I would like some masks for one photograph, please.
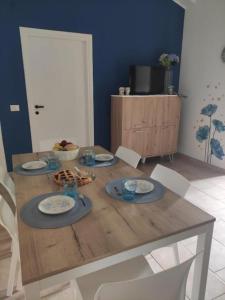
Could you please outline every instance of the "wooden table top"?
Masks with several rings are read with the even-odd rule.
[[[162,199],[153,203],[145,204],[130,204],[125,202],[114,200],[107,195],[104,189],[106,183],[113,179],[130,176],[143,176],[142,172],[129,166],[120,160],[117,164],[106,168],[96,168],[92,169],[96,175],[96,181],[80,188],[80,192],[88,196],[92,201],[93,207],[91,213],[73,225],[57,229],[36,229],[28,226],[20,219],[19,214],[21,207],[33,197],[37,195],[60,190],[60,188],[53,182],[51,174],[38,176],[23,176],[13,173],[13,177],[15,182],[18,212],[19,239],[21,255],[22,272],[23,284],[33,282],[50,276],[112,255],[174,234],[188,230],[215,220],[213,217],[168,190]],[[13,160],[13,166],[27,161],[37,159],[44,154],[30,153],[32,154],[24,154],[14,155]],[[63,163],[63,168],[73,168],[77,161],[68,161]],[[107,152],[102,147],[95,146],[96,153]]]

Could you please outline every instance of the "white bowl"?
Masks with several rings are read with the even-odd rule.
[[[53,150],[53,151],[55,155],[59,160],[64,161],[72,160],[76,159],[79,153],[79,148],[78,148],[74,150],[64,151],[59,151]]]

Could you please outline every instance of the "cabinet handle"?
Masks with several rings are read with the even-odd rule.
[[[144,130],[135,130],[132,132],[144,132]]]

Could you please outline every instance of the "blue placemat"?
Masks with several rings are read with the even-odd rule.
[[[132,177],[128,178],[122,178],[111,181],[105,185],[106,192],[115,199],[128,202],[131,203],[135,203],[140,204],[153,202],[161,199],[164,195],[165,191],[165,187],[160,183],[154,180],[149,178]],[[152,192],[144,194],[136,194],[134,199],[130,201],[122,199],[122,188],[123,180],[125,179],[143,179],[148,181],[154,184],[154,189]]]
[[[118,158],[114,156],[114,158],[112,160],[104,162],[95,161],[95,164],[92,166],[87,166],[85,163],[85,161],[83,157],[80,157],[79,160],[79,164],[83,166],[90,167],[98,168],[103,167],[108,167],[114,165],[118,162]]]
[[[28,225],[32,227],[43,229],[56,228],[67,226],[76,222],[86,215],[91,211],[92,206],[91,202],[89,198],[85,197],[81,199],[78,199],[74,207],[69,211],[65,213],[56,215],[48,215],[43,213],[38,210],[38,205],[41,201],[47,197],[57,195],[62,195],[64,192],[57,192],[53,193],[50,193],[37,196],[31,199],[28,203],[24,205],[20,211],[20,215],[22,220]]]
[[[54,170],[50,169],[49,169],[48,165],[44,168],[36,170],[26,170],[22,168],[22,164],[16,166],[13,171],[18,174],[20,175],[27,176],[31,176],[42,175],[46,174],[53,173],[59,170],[61,166],[61,165],[59,162],[58,168]]]

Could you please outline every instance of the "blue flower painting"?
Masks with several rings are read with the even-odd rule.
[[[216,156],[214,157],[216,157],[221,160],[223,160],[223,158],[225,155],[222,147],[220,143],[217,139],[213,138],[212,138],[210,142],[211,150],[212,154]]]
[[[199,128],[196,133],[196,139],[201,143],[205,140],[207,140],[209,136],[210,130],[209,126],[207,124],[206,126],[200,127]]]
[[[217,109],[217,105],[213,104],[210,104],[206,106],[207,107],[202,108],[201,113],[203,115],[211,117],[216,111]]]
[[[196,133],[196,137],[197,141],[201,143],[205,140],[205,160],[207,163],[211,163],[212,157],[213,156],[214,156],[218,159],[222,160],[225,156],[223,148],[219,140],[215,138],[216,133],[220,133],[225,132],[225,124],[221,121],[217,119],[212,120],[212,116],[217,110],[218,106],[214,104],[208,104],[208,105],[202,108],[201,110],[201,114],[207,117],[209,121],[209,125],[202,126],[197,129]]]
[[[223,122],[219,120],[215,119],[212,121],[212,122],[214,126],[216,131],[221,132],[225,131],[225,126]]]

